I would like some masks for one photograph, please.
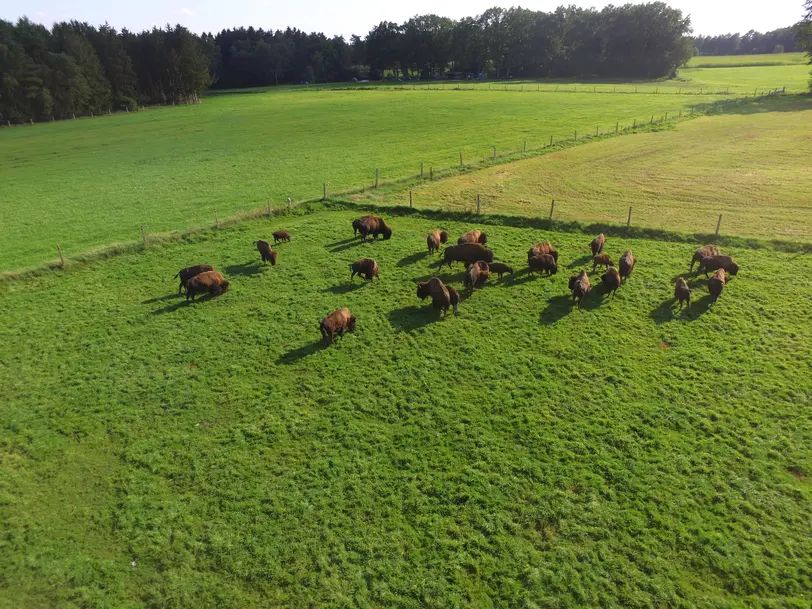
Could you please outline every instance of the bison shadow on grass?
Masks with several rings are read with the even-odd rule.
[[[323,289],[323,292],[327,292],[340,295],[346,294],[363,288],[368,283],[364,281],[359,283],[358,282],[352,283],[340,284]]]
[[[330,253],[337,253],[348,250],[352,248],[357,247],[364,245],[365,243],[356,238],[342,244],[336,246],[329,249]],[[367,242],[368,243],[374,243],[374,240]]]
[[[593,263],[593,257],[590,255],[585,255],[573,261],[566,267],[569,269],[573,269],[585,266],[589,263]]]
[[[279,357],[276,363],[279,364],[290,364],[301,360],[306,357],[331,346],[323,340],[319,340],[312,343],[291,351],[286,352]]]
[[[649,314],[650,318],[658,325],[674,320],[690,322],[697,319],[709,310],[711,303],[711,298],[709,294],[705,294],[703,297],[697,300],[692,300],[690,307],[684,307],[680,312],[678,302],[673,296],[663,301],[654,309]]]
[[[236,264],[223,268],[223,274],[228,277],[240,276],[241,277],[254,277],[262,274],[266,266],[252,259],[251,261],[240,264]]]
[[[173,300],[179,297],[178,293],[173,292],[173,293],[162,296],[149,299],[141,302],[142,305],[152,304],[168,300]]]
[[[152,311],[152,315],[161,315],[174,312],[176,310],[182,307],[199,303],[203,303],[216,297],[209,294],[202,294],[196,301],[188,302],[185,300],[181,300],[156,310]]]
[[[427,251],[420,251],[403,258],[397,262],[397,267],[403,267],[411,265],[416,263],[425,258],[429,255]]]
[[[423,304],[411,305],[390,311],[387,315],[391,326],[399,330],[406,332],[411,332],[435,322],[440,321],[445,317],[432,307],[429,299],[429,305]],[[446,316],[454,316],[450,311]]]

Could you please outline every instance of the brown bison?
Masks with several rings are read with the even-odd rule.
[[[444,251],[444,258],[443,265],[447,264],[450,268],[453,262],[463,262],[467,266],[475,262],[482,261],[489,263],[493,262],[493,252],[482,245],[478,243],[468,243],[460,245],[446,247]]]
[[[320,330],[322,337],[325,341],[329,339],[329,343],[333,345],[335,333],[343,336],[345,331],[354,332],[356,327],[356,315],[351,315],[348,308],[344,307],[338,309],[323,319],[320,325]]]
[[[254,242],[261,256],[263,263],[270,261],[272,265],[276,265],[277,254],[272,250],[270,245],[268,242],[261,240]]]
[[[186,284],[186,298],[187,302],[191,299],[193,302],[197,293],[207,293],[213,296],[218,296],[226,292],[229,287],[229,283],[218,271],[206,271],[191,278]]]
[[[726,273],[724,268],[719,268],[710,279],[708,283],[708,288],[711,296],[712,304],[715,304],[722,292],[726,283]]]
[[[693,269],[694,263],[701,262],[702,258],[707,257],[713,256],[717,256],[721,255],[721,251],[719,247],[714,245],[706,245],[702,247],[697,249],[696,249],[693,255],[690,267],[690,271],[694,270]]]
[[[569,279],[569,289],[571,290],[573,299],[573,305],[578,301],[578,307],[581,308],[583,301],[591,289],[591,285],[587,271],[582,271],[576,276],[571,276]]]
[[[681,310],[683,306],[683,301],[687,302],[687,307],[690,308],[691,291],[687,283],[684,278],[680,277],[677,282],[675,288],[675,299],[679,301],[680,309]]]
[[[354,237],[357,236],[359,228],[363,224],[366,219],[371,218],[375,216],[367,215],[352,221],[352,225],[354,232]]]
[[[601,254],[604,248],[605,242],[605,237],[603,233],[600,233],[590,244],[590,248],[592,252],[593,257]]]
[[[477,287],[481,287],[487,282],[490,277],[489,265],[482,261],[478,261],[470,266],[467,271],[465,276],[464,283],[466,287],[472,290]]]
[[[366,280],[371,280],[375,277],[379,278],[379,267],[376,261],[370,258],[363,258],[349,265],[349,267],[352,273],[351,280],[353,279],[356,274],[363,277]]]
[[[593,272],[600,266],[608,268],[615,266],[613,262],[608,254],[601,254],[593,257]]]
[[[458,240],[458,245],[469,243],[478,243],[483,245],[487,243],[487,237],[485,233],[476,229],[462,235]]]
[[[291,237],[290,233],[286,230],[279,230],[272,233],[275,244],[279,242],[291,242]]]
[[[204,272],[214,270],[212,266],[203,264],[181,269],[172,279],[180,277],[180,283],[178,293],[180,295],[185,287],[186,282],[192,278]]]
[[[441,244],[445,244],[448,240],[448,233],[439,229],[436,229],[427,236],[427,244],[429,255],[439,250]]]
[[[461,296],[454,288],[450,286],[446,286],[449,294],[450,299],[450,303],[453,308],[455,314],[457,314],[457,309],[458,305],[461,301]]]
[[[543,274],[552,275],[557,274],[558,267],[556,262],[552,255],[548,254],[541,254],[529,259],[528,264],[530,272],[538,271]]]
[[[370,237],[377,239],[379,235],[382,235],[384,240],[390,239],[392,234],[392,230],[386,223],[383,218],[375,216],[368,216],[363,219],[357,229],[362,241],[366,241]]]
[[[490,272],[498,275],[499,279],[502,279],[503,274],[513,274],[515,269],[505,264],[497,262],[489,263],[489,268]]]
[[[607,272],[601,276],[602,281],[607,294],[615,295],[622,282],[620,274],[616,268],[607,268]]]
[[[718,256],[703,257],[698,267],[697,274],[704,272],[707,278],[710,271],[714,271],[718,269],[724,269],[728,275],[736,276],[739,270],[738,264],[729,256]]]
[[[620,259],[619,264],[619,271],[621,279],[625,280],[629,278],[633,270],[636,260],[633,255],[631,250],[627,250]]]
[[[552,246],[549,242],[545,241],[537,244],[530,248],[528,252],[528,264],[530,259],[539,255],[548,254],[552,256],[557,264],[558,258],[558,253]]]
[[[451,304],[451,298],[447,288],[438,277],[433,277],[427,282],[419,282],[417,285],[417,296],[423,300],[430,296],[432,299],[432,305],[438,311],[442,311],[446,314]]]

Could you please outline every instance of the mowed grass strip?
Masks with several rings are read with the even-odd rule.
[[[554,219],[625,224],[631,206],[633,226],[687,232],[714,233],[719,215],[723,215],[721,230],[723,234],[802,241],[812,240],[812,174],[807,161],[812,153],[812,98],[790,96],[780,99],[728,107],[731,113],[680,122],[675,129],[644,133],[601,141],[438,181],[412,185],[414,206],[454,210],[476,210],[476,196],[480,195],[483,210],[548,217],[552,198],[556,201]],[[408,191],[395,188],[376,194],[359,195],[355,199],[369,199],[408,204]]]
[[[207,98],[202,105],[148,110],[144,112],[0,130],[0,178],[2,185],[3,230],[0,234],[0,270],[17,270],[57,259],[56,243],[68,258],[98,246],[141,240],[140,226],[153,233],[213,225],[215,208],[220,219],[243,211],[262,208],[269,198],[273,206],[322,197],[324,183],[328,183],[328,193],[373,186],[377,167],[382,182],[417,175],[423,162],[425,170],[458,166],[460,151],[467,164],[504,152],[538,148],[555,139],[614,129],[617,122],[630,125],[687,109],[698,98],[681,95],[512,94],[499,91],[282,91],[250,95],[220,95]]]
[[[696,56],[691,58],[687,64],[686,68],[721,67],[760,67],[780,65],[806,65],[810,62],[808,56],[802,52],[792,53],[764,54],[754,55],[703,56]]]
[[[82,268],[0,285],[4,316],[0,355],[0,523],[0,605],[21,606],[201,607],[304,606],[470,607],[475,606],[804,606],[812,588],[809,465],[812,461],[812,420],[808,411],[812,331],[807,317],[812,285],[807,256],[731,248],[742,269],[711,309],[704,278],[690,277],[695,299],[690,311],[674,312],[673,281],[687,270],[693,245],[610,238],[605,249],[615,260],[630,246],[639,260],[633,275],[610,302],[596,286],[582,311],[570,309],[567,274],[587,266],[590,235],[482,225],[499,260],[514,264],[518,273],[478,290],[461,304],[459,315],[441,319],[415,296],[415,281],[439,272],[425,252],[425,234],[438,223],[417,216],[392,218],[393,239],[365,245],[351,239],[351,210],[246,224],[185,245],[123,256]],[[184,305],[172,276],[181,267],[202,262],[212,263],[229,278],[232,289],[222,297]],[[550,279],[521,273],[529,245],[547,238],[560,250],[561,271]],[[327,349],[318,344],[320,319],[341,305],[358,315],[358,330]],[[281,227],[291,231],[294,241],[278,248],[279,265],[263,267],[251,242]],[[373,256],[381,264],[381,281],[350,283],[348,263],[362,256]],[[439,273],[451,285],[462,288],[462,267]],[[442,224],[454,238],[477,225],[449,222]]]

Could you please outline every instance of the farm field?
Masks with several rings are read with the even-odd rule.
[[[733,109],[728,113],[679,122],[675,129],[641,133],[601,141],[442,180],[403,187],[395,186],[353,197],[357,199],[408,204],[408,189],[413,190],[413,203],[419,207],[470,211],[476,209],[476,197],[479,193],[484,211],[548,217],[551,199],[556,199],[555,219],[587,222],[626,223],[629,206],[633,207],[633,225],[681,232],[713,233],[719,214],[723,215],[722,233],[797,241],[812,241],[812,172],[807,161],[812,153],[812,97],[789,96],[763,103],[750,103]]]
[[[587,264],[589,235],[519,226],[475,224],[461,216],[384,211],[394,229],[393,239],[364,245],[351,239],[350,223],[362,210],[316,204],[309,213],[246,223],[173,245],[0,285],[5,322],[0,326],[0,382],[5,390],[0,412],[0,607],[337,607],[806,606],[812,587],[812,528],[809,517],[812,420],[808,411],[812,332],[807,315],[812,283],[807,256],[764,249],[727,248],[743,268],[711,308],[704,279],[686,274],[694,244],[608,236],[606,251],[615,259],[628,247],[639,259],[633,275],[610,302],[596,286],[582,311],[570,309],[566,276]],[[425,233],[440,225],[454,237],[476,225],[485,229],[497,258],[515,265],[517,273],[478,290],[443,320],[415,296],[415,281],[439,272],[425,252]],[[209,261],[232,281],[228,294],[185,306],[172,276],[181,266]],[[327,349],[317,344],[319,319],[341,305],[358,315],[358,330]],[[547,238],[560,250],[561,271],[550,279],[524,273],[526,249]],[[279,265],[263,267],[251,243],[283,226],[294,240],[278,247]],[[381,264],[381,281],[350,283],[347,263],[371,255]],[[694,303],[688,312],[673,311],[673,280],[682,274],[694,284]],[[439,276],[461,289],[461,265]]]
[[[273,205],[321,197],[323,182],[331,193],[373,185],[377,167],[382,181],[417,175],[423,162],[425,170],[457,166],[462,151],[465,164],[491,157],[494,145],[499,153],[521,150],[525,139],[530,150],[554,139],[571,138],[576,129],[583,134],[670,114],[713,100],[715,96],[537,93],[522,94],[500,91],[284,91],[259,94],[211,96],[199,105],[0,130],[0,178],[3,184],[3,230],[0,234],[0,272],[32,267],[57,258],[56,243],[69,259],[89,250],[113,243],[139,241],[141,224],[149,234],[214,224],[214,209],[220,218],[263,207],[269,197]]]
[[[706,56],[694,56],[688,62],[686,67],[690,68],[713,67],[757,67],[787,65],[808,65],[809,59],[805,53],[801,52],[791,53],[748,55]]]

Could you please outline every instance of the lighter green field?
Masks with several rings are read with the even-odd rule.
[[[678,122],[676,129],[622,136],[443,180],[358,195],[356,199],[408,204],[408,188],[413,190],[413,204],[419,207],[474,211],[478,193],[484,210],[548,217],[552,198],[556,200],[555,219],[625,224],[630,205],[635,226],[694,233],[713,233],[720,213],[723,217],[722,232],[727,234],[812,242],[812,173],[808,160],[812,155],[812,97],[789,97],[760,104],[748,104],[732,109],[731,113]]]
[[[806,256],[730,247],[743,269],[711,309],[703,278],[692,279],[695,301],[689,312],[675,313],[671,301],[673,278],[686,273],[693,245],[609,237],[606,251],[615,257],[631,246],[640,261],[631,279],[610,303],[596,287],[583,310],[570,310],[566,275],[585,265],[589,235],[484,225],[497,256],[522,271],[477,291],[444,320],[414,296],[415,281],[439,271],[425,253],[425,232],[442,225],[455,235],[475,226],[452,217],[390,216],[394,238],[364,246],[351,239],[350,222],[361,211],[328,211],[245,224],[190,242],[0,285],[4,322],[0,328],[0,524],[0,606],[5,607],[646,607],[807,607],[812,587],[811,471],[812,421],[808,409],[812,335],[807,304],[812,298],[812,276]],[[233,289],[218,299],[183,305],[171,276],[183,265],[208,261],[228,275]],[[521,267],[529,245],[547,237],[560,249],[562,269],[554,278],[529,277]],[[358,331],[326,349],[317,344],[320,317],[344,304],[358,315]],[[294,242],[279,247],[279,265],[262,267],[250,242],[284,225]],[[381,282],[350,284],[347,263],[363,255],[373,255],[381,265]],[[461,289],[461,266],[440,276]]]
[[[809,58],[804,52],[792,53],[751,55],[715,56],[696,56],[690,59],[687,65],[688,68],[715,67],[757,67],[783,65],[805,65],[809,63]]]

